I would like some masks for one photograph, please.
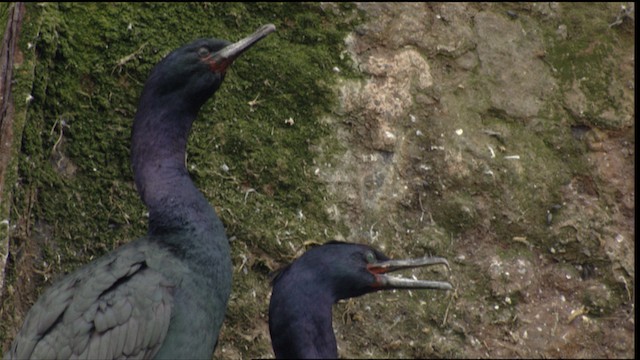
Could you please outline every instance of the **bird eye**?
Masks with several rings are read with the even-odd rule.
[[[209,55],[210,53],[210,51],[206,48],[204,47],[200,47],[197,52],[200,57],[205,57]]]
[[[372,252],[367,252],[365,256],[367,263],[373,263],[377,261],[375,254]]]

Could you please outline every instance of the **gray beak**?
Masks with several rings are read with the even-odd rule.
[[[268,24],[262,26],[254,33],[238,41],[227,46],[213,55],[210,61],[212,69],[223,74],[231,63],[246,50],[265,37],[276,30],[275,26],[272,24]]]
[[[452,285],[448,282],[427,280],[417,280],[387,275],[385,274],[391,272],[400,270],[428,266],[440,264],[445,265],[449,270],[449,265],[446,259],[438,257],[423,257],[425,258],[392,260],[369,264],[367,267],[370,272],[376,276],[376,286],[382,289],[430,289],[449,290],[453,289]]]

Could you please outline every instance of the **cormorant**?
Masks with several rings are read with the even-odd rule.
[[[149,212],[149,227],[148,234],[78,269],[50,286],[32,307],[5,357],[10,359],[45,358],[57,359],[70,358],[105,359],[136,358],[192,359],[201,358],[211,359],[223,320],[231,287],[232,270],[229,243],[222,224],[212,207],[191,180],[185,166],[186,145],[192,124],[202,106],[219,89],[229,65],[248,48],[276,29],[270,24],[262,27],[253,34],[235,43],[216,39],[200,39],[173,51],[155,66],[144,86],[133,126],[131,156],[137,189]]]
[[[277,358],[337,358],[337,346],[332,324],[332,305],[339,300],[354,297],[381,290],[400,289],[430,289],[449,290],[453,288],[449,282],[416,280],[386,275],[386,273],[398,270],[438,264],[442,264],[448,267],[448,263],[444,258],[434,257],[400,260],[392,260],[378,250],[366,245],[347,243],[334,241],[312,248],[278,273],[272,281],[273,287],[269,309],[269,328],[274,352]]]

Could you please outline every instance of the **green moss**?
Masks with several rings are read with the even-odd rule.
[[[454,198],[450,198],[445,201],[440,201],[437,205],[439,211],[433,214],[436,223],[440,224],[445,228],[455,234],[458,234],[476,226],[477,217],[474,212],[475,207],[470,197],[466,194],[459,192]]]
[[[189,148],[189,163],[196,167],[213,164],[214,171],[194,172],[195,179],[206,190],[211,183],[224,187],[208,193],[222,198],[211,202],[233,209],[237,217],[244,207],[238,205],[244,194],[239,187],[256,189],[266,206],[277,206],[290,215],[299,208],[317,213],[315,205],[322,195],[314,185],[307,169],[313,158],[310,146],[329,132],[316,119],[318,114],[331,108],[333,97],[328,85],[332,82],[330,68],[343,62],[338,57],[342,33],[318,18],[320,9],[309,5],[256,5],[232,4],[228,10],[216,5],[168,5],[44,4],[43,8],[44,30],[37,44],[40,61],[37,71],[38,81],[34,84],[35,98],[25,138],[23,172],[32,172],[26,181],[34,181],[38,187],[45,185],[54,191],[39,192],[44,204],[53,204],[37,210],[44,219],[82,218],[82,229],[69,229],[70,222],[56,229],[83,243],[87,237],[96,237],[91,242],[101,243],[121,237],[108,230],[110,223],[124,225],[126,218],[137,219],[143,210],[132,188],[128,146],[131,120],[134,114],[137,95],[148,71],[169,50],[193,38],[212,32],[217,36],[232,39],[245,35],[270,19],[238,24],[229,24],[229,19],[216,23],[210,20],[217,13],[231,13],[238,21],[264,12],[281,21],[277,33],[236,63],[215,100],[207,104],[202,112],[201,121],[196,123]],[[61,177],[55,161],[66,156],[77,168],[71,179]],[[223,163],[229,165],[233,183],[216,184],[217,169]],[[136,221],[134,228],[122,234],[141,232],[145,221]],[[140,49],[139,54],[123,65],[120,60]],[[183,19],[209,19],[209,22],[193,23]],[[296,123],[292,126],[286,125],[285,120],[291,118]],[[254,98],[259,102],[255,108],[248,105]],[[320,39],[324,47],[311,46]],[[149,21],[144,24],[134,21],[141,18]],[[36,162],[43,166],[27,166]],[[148,20],[148,12],[155,14]]]
[[[545,28],[545,42],[548,46],[546,59],[553,67],[555,76],[565,92],[571,89],[578,90],[586,96],[585,107],[582,116],[582,121],[597,127],[609,129],[620,129],[627,125],[625,121],[618,118],[608,118],[600,115],[607,110],[615,111],[621,107],[620,99],[624,98],[618,94],[611,94],[612,89],[611,84],[615,81],[620,63],[614,52],[615,48],[621,46],[621,42],[633,46],[633,36],[626,36],[617,28],[613,28],[608,25],[615,19],[610,16],[619,10],[619,4],[601,3],[578,3],[563,15],[563,24],[551,23]],[[556,32],[559,25],[567,26],[567,39],[561,39]]]

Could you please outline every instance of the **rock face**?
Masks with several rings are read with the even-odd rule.
[[[442,4],[358,4],[371,19],[344,40],[349,54],[365,80],[342,81],[339,86],[340,108],[330,122],[349,125],[338,128],[341,141],[349,146],[337,162],[319,172],[340,206],[339,218],[351,224],[349,238],[365,238],[393,249],[409,244],[440,253],[450,250],[459,265],[453,272],[460,286],[457,299],[449,311],[449,326],[430,331],[428,350],[394,348],[400,356],[452,355],[451,348],[463,348],[454,354],[466,357],[548,357],[632,356],[634,253],[633,141],[632,70],[624,68],[634,60],[631,50],[607,44],[609,55],[597,54],[605,39],[576,33],[610,32],[609,37],[628,38],[630,18],[623,29],[606,26],[617,7],[572,8],[558,5],[523,4],[514,10],[496,5]],[[579,66],[594,69],[601,64],[611,81],[596,91],[598,79],[585,76]],[[595,24],[565,25],[591,11],[603,18]],[[591,342],[594,334],[612,334],[597,339],[600,349],[596,350]],[[613,93],[619,94],[607,104],[598,97]],[[346,356],[357,356],[358,348],[347,345]]]

